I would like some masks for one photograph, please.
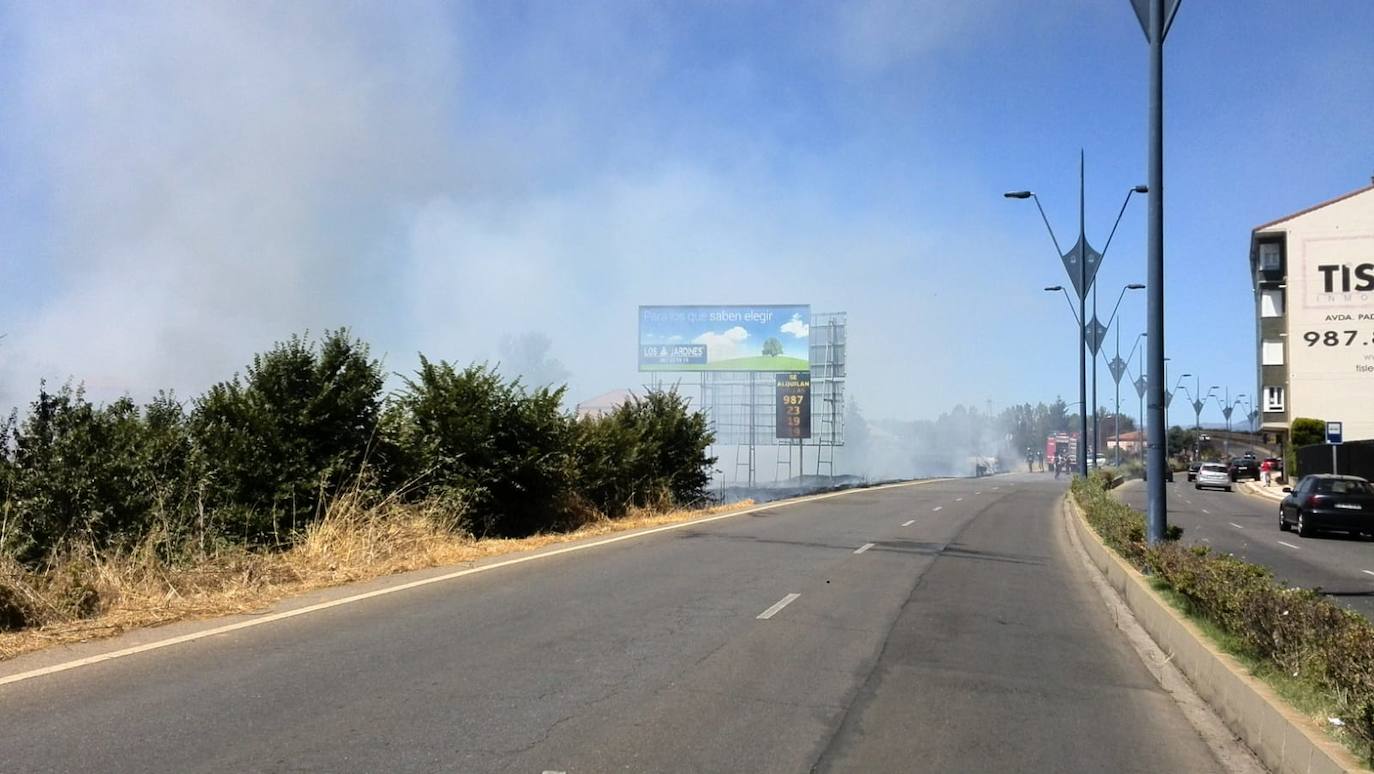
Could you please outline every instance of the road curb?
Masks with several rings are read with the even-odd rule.
[[[1311,722],[1287,706],[1273,691],[1250,675],[1242,664],[1214,647],[1197,627],[1175,610],[1150,585],[1146,577],[1110,550],[1087,522],[1079,506],[1070,495],[1065,497],[1073,516],[1069,519],[1090,559],[1124,601],[1144,629],[1187,678],[1199,696],[1209,703],[1230,730],[1243,740],[1270,770],[1287,774],[1316,774],[1369,771],[1345,748],[1322,735]]]
[[[1282,501],[1284,497],[1281,490],[1282,485],[1278,485],[1278,491],[1274,491],[1266,490],[1262,485],[1247,481],[1240,483],[1239,488],[1241,492],[1257,498],[1269,501],[1276,504]]]

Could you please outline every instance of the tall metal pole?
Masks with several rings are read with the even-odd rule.
[[[1115,412],[1113,420],[1116,453],[1115,458],[1116,466],[1120,467],[1120,433],[1119,429],[1120,419],[1120,399],[1119,376],[1115,381]],[[1120,347],[1119,324],[1115,332],[1115,347],[1116,351],[1114,368],[1124,369],[1120,362],[1119,353]],[[1120,374],[1120,370],[1113,373]]]
[[[1138,417],[1136,453],[1139,456],[1143,456],[1144,448],[1141,442],[1145,429],[1145,413],[1144,409],[1145,403],[1144,396],[1148,389],[1148,379],[1147,382],[1147,390],[1142,392],[1138,393]],[[1144,365],[1145,349],[1141,349],[1138,358],[1138,373],[1144,375]]]
[[[1097,298],[1095,277],[1092,284],[1093,304],[1093,332],[1091,388],[1091,393],[1093,409],[1093,467],[1096,469],[1099,450],[1100,423],[1099,419],[1097,389],[1097,353],[1100,349],[1101,342],[1097,340]]]
[[[1148,383],[1149,403],[1147,482],[1147,540],[1152,545],[1164,540],[1167,530],[1167,503],[1165,485],[1165,457],[1167,437],[1164,425],[1164,360],[1165,352],[1164,319],[1163,203],[1164,190],[1163,169],[1163,51],[1165,28],[1165,0],[1148,0],[1146,34],[1149,44],[1148,190],[1147,259],[1147,328],[1149,367]]]
[[[1078,264],[1079,274],[1079,309],[1080,331],[1079,351],[1080,359],[1080,437],[1078,445],[1078,465],[1079,475],[1086,477],[1088,473],[1087,458],[1088,425],[1087,414],[1087,377],[1086,304],[1087,282],[1086,266],[1087,260],[1087,246],[1085,229],[1084,170],[1084,151],[1080,149],[1080,230]]]

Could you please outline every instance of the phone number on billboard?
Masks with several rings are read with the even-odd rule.
[[[1374,345],[1374,332],[1364,332],[1357,330],[1345,330],[1339,331],[1329,330],[1324,332],[1314,331],[1308,331],[1303,334],[1303,338],[1309,347],[1314,347],[1319,344],[1327,347],[1348,346],[1369,346]]]

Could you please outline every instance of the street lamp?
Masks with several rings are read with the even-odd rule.
[[[1120,357],[1120,327],[1115,329],[1115,341],[1116,347],[1115,356],[1109,365],[1115,388],[1115,411],[1113,421],[1115,456],[1116,465],[1120,467],[1120,380],[1126,369],[1126,363]],[[1129,290],[1138,290],[1146,288],[1142,283],[1130,283],[1123,287],[1105,328],[1112,329],[1115,318],[1125,294]],[[1093,437],[1097,438],[1097,413],[1095,409],[1094,416],[1095,428]],[[1095,392],[1094,393],[1094,403],[1096,403]]]
[[[1138,455],[1143,454],[1143,446],[1142,442],[1145,430],[1144,425],[1144,398],[1146,390],[1146,382],[1143,367],[1144,351],[1143,348],[1140,352],[1140,360],[1138,364],[1138,370],[1139,376],[1135,384],[1138,396],[1137,438],[1136,451]],[[1147,337],[1147,333],[1143,332],[1137,336],[1125,361],[1127,363],[1136,352],[1141,340]]]
[[[1093,459],[1095,467],[1098,458],[1100,430],[1097,391],[1097,360],[1101,345],[1101,337],[1111,326],[1111,322],[1117,312],[1115,307],[1105,327],[1100,325],[1097,314],[1097,287],[1094,280],[1092,284],[1093,303],[1092,342],[1091,347],[1093,360],[1092,377],[1093,429]],[[1133,194],[1149,192],[1146,185],[1136,185],[1127,191],[1118,215],[1103,249],[1103,256],[1108,251],[1116,231]],[[1126,289],[1143,289],[1144,285],[1132,284],[1123,289],[1115,306],[1118,307]],[[1114,373],[1117,383],[1117,414],[1119,417],[1119,377]]]
[[[1078,316],[1077,311],[1074,307],[1071,299],[1066,289],[1058,285],[1043,288],[1047,292],[1062,292],[1065,299],[1075,320],[1081,327],[1082,323]]]
[[[1079,324],[1079,399],[1086,409],[1088,399],[1087,386],[1087,316],[1086,304],[1088,292],[1093,286],[1096,273],[1106,252],[1097,252],[1087,241],[1085,227],[1085,195],[1083,154],[1080,150],[1080,197],[1079,220],[1080,232],[1077,242],[1066,253],[1061,247],[1036,194],[1028,190],[1009,191],[1003,195],[1010,199],[1033,199],[1060,258],[1070,275],[1078,300],[1078,307],[1075,316]],[[1086,476],[1088,471],[1087,456],[1088,423],[1085,409],[1080,416],[1080,449],[1086,453],[1079,453],[1079,475]],[[1095,403],[1095,377],[1097,344],[1101,336],[1098,319],[1094,310],[1094,344],[1093,348],[1094,396]],[[1108,247],[1121,218],[1120,213],[1107,242]],[[1137,186],[1127,192],[1126,202],[1142,186]],[[1092,452],[1095,459],[1097,448],[1097,440],[1094,436]]]

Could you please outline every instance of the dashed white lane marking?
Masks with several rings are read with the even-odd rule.
[[[1300,547],[1296,545],[1282,541],[1276,541],[1281,545],[1294,549],[1300,549]]]
[[[959,497],[954,500],[957,502],[962,502],[964,498],[960,497]]]
[[[853,552],[855,554],[860,554],[865,552],[876,545],[873,543],[866,543]]]
[[[1362,570],[1360,571],[1366,574],[1373,575],[1374,575],[1374,571],[1366,570]]]
[[[982,491],[977,491],[973,494],[977,495],[981,495],[982,493]]]
[[[1204,508],[1200,510],[1202,511],[1201,512],[1205,514],[1210,514],[1210,511]]]
[[[1228,522],[1229,525],[1237,529],[1245,529],[1242,526],[1233,522]]]
[[[934,506],[936,507],[932,508],[932,512],[937,512],[941,510],[942,510],[943,506]]]
[[[913,525],[916,521],[913,519],[905,522],[900,526],[907,527]]]
[[[993,487],[992,489],[993,491],[997,491],[1000,490],[1000,487]]]
[[[779,601],[757,616],[757,620],[765,620],[769,619],[798,598],[801,595],[797,593],[789,593]]]

